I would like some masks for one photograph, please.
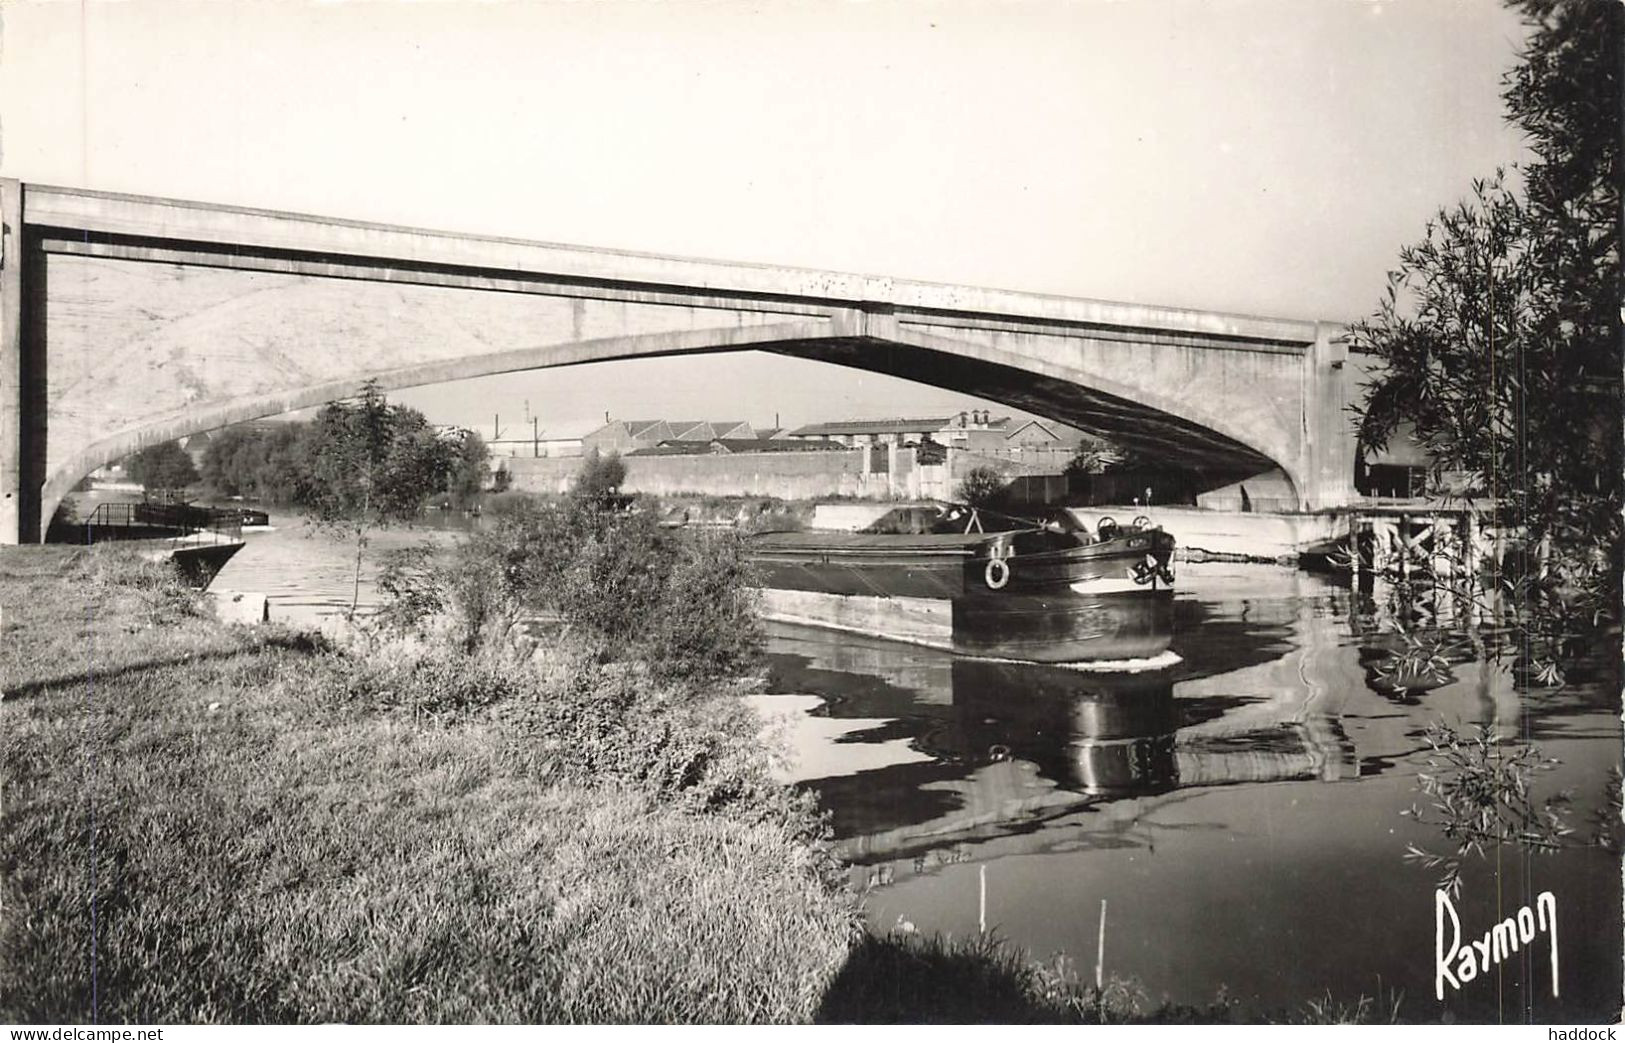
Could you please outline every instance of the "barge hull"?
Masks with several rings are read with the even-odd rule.
[[[762,616],[775,621],[862,634],[978,657],[1054,663],[1149,660],[1167,651],[1172,635],[1172,593],[1166,589],[1097,596],[1070,593],[958,599],[860,595],[766,588],[760,590]]]
[[[929,598],[998,597],[1079,591],[1099,594],[1134,588],[1134,567],[1143,561],[1164,562],[1172,555],[1172,540],[1160,532],[1146,532],[1109,543],[1016,555],[994,565],[980,546],[911,547],[818,545],[810,539],[800,546],[789,540],[759,541],[752,549],[752,562],[759,571],[762,587],[856,596]]]

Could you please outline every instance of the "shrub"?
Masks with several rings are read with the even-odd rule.
[[[445,478],[444,490],[449,506],[459,509],[468,509],[480,505],[483,485],[491,472],[489,464],[490,452],[482,437],[474,431],[465,430],[452,442],[452,461]]]
[[[151,559],[126,546],[101,544],[76,553],[69,567],[69,575],[84,588],[92,600],[132,599],[138,617],[145,626],[162,626],[176,623],[185,618],[201,614],[203,593],[188,585],[178,565],[171,558]]]
[[[70,494],[63,496],[48,523],[46,538],[47,542],[83,542],[83,536],[79,529],[80,521],[77,498]]]
[[[974,507],[987,507],[996,505],[1002,497],[1006,486],[1004,478],[995,469],[988,467],[976,467],[967,473],[957,487],[957,496],[964,503]]]
[[[619,491],[626,478],[625,466],[617,452],[602,454],[595,448],[585,456],[572,488],[572,494],[582,500],[606,506]]]
[[[757,612],[758,602],[741,538],[732,530],[712,531],[701,530],[688,536],[668,536],[676,551],[661,596],[640,642],[640,649],[664,675],[714,677],[735,674],[752,667],[759,653],[763,637]]]
[[[524,509],[526,505],[540,501],[541,497],[539,494],[516,490],[510,487],[487,494],[482,503],[482,517],[488,521]]]
[[[1236,1006],[1222,989],[1209,1005],[1153,1004],[1138,979],[1107,975],[1100,985],[1083,980],[1072,960],[1061,953],[1044,963],[992,932],[967,936],[916,933],[910,925],[897,931],[865,934],[852,949],[843,968],[826,991],[815,1020],[824,1023],[1048,1023],[1052,1024],[1229,1023],[1235,1020]]]
[[[639,789],[662,802],[698,813],[725,813],[755,820],[777,815],[809,835],[822,830],[812,802],[782,787],[772,780],[757,736],[758,724],[731,688],[700,690],[658,682],[643,666],[630,664],[597,664],[566,652],[551,670],[509,672],[539,678],[520,698],[509,697],[491,711],[524,740],[519,753],[543,780],[583,785],[612,783]]]
[[[1470,854],[1484,857],[1487,851],[1516,846],[1526,852],[1548,853],[1558,849],[1573,831],[1564,820],[1569,794],[1564,792],[1537,802],[1531,786],[1535,773],[1551,771],[1559,762],[1545,757],[1531,744],[1500,738],[1492,727],[1480,723],[1471,733],[1461,734],[1442,720],[1430,726],[1424,736],[1430,748],[1426,772],[1417,774],[1417,786],[1431,801],[1426,809],[1413,806],[1402,814],[1439,828],[1445,839],[1456,843],[1455,851],[1437,853],[1409,845],[1405,858],[1440,872],[1439,886],[1455,894],[1460,891],[1462,866]]]
[[[1087,476],[1101,474],[1124,459],[1122,453],[1109,443],[1093,436],[1086,435],[1080,440],[1074,455],[1065,466],[1064,473],[1070,476]]]
[[[571,625],[602,641],[609,655],[620,656],[655,620],[674,561],[674,547],[649,514],[620,515],[573,511],[573,532],[554,546],[568,555],[538,563],[554,577],[552,585],[527,592],[541,605],[558,610]],[[553,548],[543,545],[533,550],[547,556]]]
[[[126,475],[150,491],[179,490],[199,481],[199,475],[190,456],[174,440],[146,447],[125,460]]]
[[[577,648],[553,647],[521,666],[488,649],[466,656],[441,643],[385,643],[348,657],[347,669],[329,674],[330,694],[319,700],[370,713],[403,714],[415,720],[462,726],[498,723],[510,766],[548,786],[621,787],[641,792],[660,804],[697,814],[721,814],[751,822],[776,821],[827,857],[825,829],[813,796],[781,786],[772,777],[754,713],[739,697],[743,689],[739,682],[705,686],[661,681],[642,663],[602,663]]]
[[[409,633],[418,629],[431,617],[446,610],[447,598],[443,588],[447,570],[438,568],[435,548],[426,545],[389,551],[382,559],[376,583],[381,599],[381,607],[372,622],[386,632]]]
[[[509,645],[518,622],[527,617],[549,617],[561,623],[566,637],[602,660],[643,660],[656,677],[700,680],[730,676],[753,668],[763,640],[742,540],[735,533],[663,529],[653,512],[603,512],[582,498],[552,501],[526,497],[502,501],[485,529],[464,540],[449,556],[422,550],[390,558],[379,581],[385,604],[378,618],[387,630],[424,634],[438,625],[465,651]]]

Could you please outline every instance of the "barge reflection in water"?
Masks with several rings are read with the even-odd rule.
[[[1044,663],[1131,663],[1143,666],[1166,665],[1157,659],[1167,652],[1173,633],[1172,592],[1148,591],[1132,593],[1092,594],[1065,592],[1040,595],[1013,595],[997,601],[969,599],[954,603],[954,650],[966,655]]]

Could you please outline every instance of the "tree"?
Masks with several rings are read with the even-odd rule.
[[[595,447],[585,456],[572,488],[572,494],[579,499],[593,503],[601,507],[607,506],[617,494],[626,477],[625,465],[616,451],[601,455]]]
[[[314,425],[305,423],[277,424],[260,434],[248,474],[248,480],[254,496],[264,503],[300,503],[311,468],[311,459],[314,452]]]
[[[1104,473],[1108,468],[1122,461],[1123,457],[1109,442],[1094,436],[1085,434],[1080,440],[1076,451],[1065,467],[1065,473],[1069,475],[1095,475]]]
[[[350,616],[354,615],[359,594],[359,579],[370,530],[417,517],[426,497],[445,487],[454,465],[453,445],[438,436],[419,411],[388,403],[374,381],[366,382],[354,400],[331,402],[321,410],[310,431],[309,472],[299,493],[318,525],[355,542],[355,564]]]
[[[127,475],[150,491],[177,491],[197,482],[199,476],[191,458],[174,440],[144,448],[128,459],[125,465]]]
[[[957,489],[958,498],[964,503],[973,507],[988,507],[996,504],[1004,493],[1006,483],[1002,475],[991,467],[977,467],[970,470],[960,482]]]
[[[1404,249],[1375,315],[1351,329],[1352,344],[1385,360],[1388,370],[1369,389],[1359,417],[1363,442],[1380,448],[1407,419],[1432,458],[1434,487],[1444,487],[1447,471],[1466,477],[1451,484],[1494,502],[1496,521],[1536,548],[1545,565],[1515,589],[1524,625],[1540,632],[1536,651],[1553,677],[1565,635],[1575,626],[1617,620],[1620,575],[1621,497],[1619,116],[1621,45],[1625,9],[1618,4],[1568,0],[1512,0],[1531,32],[1517,67],[1505,77],[1503,97],[1511,120],[1525,131],[1535,159],[1522,169],[1521,192],[1500,175],[1474,183],[1472,198],[1438,213],[1421,242]]]
[[[201,479],[221,494],[229,496],[240,495],[243,491],[242,477],[237,463],[240,455],[246,451],[254,436],[250,428],[230,427],[216,432],[204,452],[200,469]]]
[[[465,509],[476,504],[490,473],[488,447],[477,432],[464,429],[452,442],[452,464],[445,489],[450,505],[456,508]]]
[[[201,471],[203,480],[221,494],[250,496],[269,503],[301,502],[301,489],[309,470],[311,424],[289,422],[255,427],[237,426],[217,431],[203,454]]]

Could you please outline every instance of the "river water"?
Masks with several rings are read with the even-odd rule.
[[[1427,691],[1393,692],[1378,669],[1397,639],[1384,615],[1334,581],[1276,566],[1191,564],[1181,567],[1172,646],[1179,664],[1153,673],[1117,674],[978,660],[847,634],[776,625],[770,628],[768,692],[755,701],[792,751],[785,776],[817,791],[877,927],[972,935],[984,927],[1044,958],[1063,953],[1091,980],[1098,957],[1105,975],[1134,979],[1152,1002],[1210,1003],[1221,989],[1253,1019],[1327,995],[1340,1002],[1400,994],[1404,1021],[1614,1021],[1621,1010],[1621,885],[1618,853],[1590,841],[1622,749],[1617,679],[1597,670],[1563,689],[1519,692],[1505,666],[1474,660],[1468,641],[1454,643],[1447,677]],[[1443,912],[1434,897],[1437,872],[1404,857],[1407,849],[1454,850],[1439,828],[1402,813],[1426,801],[1417,778],[1428,769],[1427,727],[1441,721],[1462,729],[1484,723],[1504,737],[1532,742],[1559,766],[1536,777],[1537,794],[1571,791],[1570,834],[1552,855],[1506,845],[1466,861],[1461,892]],[[271,531],[245,533],[247,545],[216,579],[215,587],[268,593],[273,617],[306,624],[343,610],[350,598],[350,552],[281,515]],[[1467,981],[1457,954],[1439,974],[1436,945],[1454,949],[1453,912],[1464,949],[1545,891],[1556,899],[1559,996],[1554,996],[1547,932]],[[455,515],[432,527],[379,533],[369,553],[430,540],[449,541],[469,522]]]

